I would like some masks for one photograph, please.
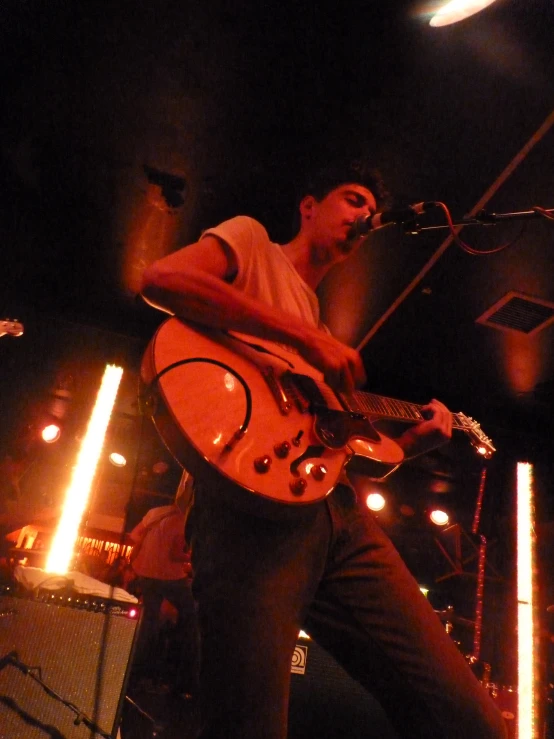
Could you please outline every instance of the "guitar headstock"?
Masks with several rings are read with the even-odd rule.
[[[17,321],[7,320],[0,320],[0,336],[6,335],[19,336],[23,335],[24,329],[23,324]]]
[[[482,430],[479,423],[472,418],[464,415],[463,413],[456,413],[456,417],[459,422],[459,428],[468,434],[471,443],[479,455],[483,456],[486,459],[490,459],[496,450],[491,440]]]

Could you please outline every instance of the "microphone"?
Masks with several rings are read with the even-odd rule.
[[[372,215],[358,217],[353,224],[350,233],[350,238],[358,238],[366,234],[370,231],[394,224],[404,224],[412,221],[418,216],[435,206],[434,201],[417,203],[401,208],[396,208],[386,209]]]

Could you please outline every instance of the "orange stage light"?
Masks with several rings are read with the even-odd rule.
[[[53,443],[60,439],[61,433],[61,429],[59,425],[55,424],[48,424],[42,429],[41,433],[41,437],[45,443]]]
[[[366,504],[369,509],[375,512],[383,510],[386,504],[386,500],[381,494],[377,493],[372,493],[367,496],[366,500]]]
[[[432,522],[433,523],[438,526],[446,526],[449,522],[449,517],[448,513],[442,510],[438,509],[434,509],[430,511],[429,517]]]
[[[518,739],[538,739],[537,700],[539,693],[537,678],[539,658],[537,644],[537,623],[534,600],[535,590],[535,533],[533,483],[533,466],[527,463],[518,463],[517,468],[517,602],[518,674]]]
[[[122,368],[112,365],[107,365],[81,448],[71,482],[67,491],[62,513],[52,544],[46,564],[46,571],[64,575],[68,570],[78,535],[80,523],[87,504],[97,466],[102,450],[108,425],[123,372]]]
[[[116,452],[112,452],[109,456],[109,460],[114,466],[119,467],[124,467],[127,463],[126,458],[121,454]]]

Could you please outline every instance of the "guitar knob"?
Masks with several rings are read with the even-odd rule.
[[[278,458],[283,459],[287,457],[291,449],[291,444],[287,441],[283,441],[283,442],[275,445],[274,450],[275,454]]]
[[[313,465],[310,471],[311,476],[317,481],[321,481],[325,478],[327,471],[326,467],[323,465]]]
[[[264,455],[259,457],[254,460],[254,465],[255,471],[261,474],[267,473],[271,467],[272,459],[269,455]]]
[[[304,492],[307,486],[307,481],[301,477],[297,477],[299,478],[292,479],[289,484],[290,489],[293,495],[301,496]]]

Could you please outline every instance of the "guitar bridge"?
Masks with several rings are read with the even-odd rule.
[[[263,376],[266,381],[282,415],[288,415],[292,409],[293,405],[287,396],[284,388],[271,365],[266,365],[261,371]]]

